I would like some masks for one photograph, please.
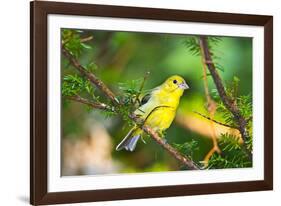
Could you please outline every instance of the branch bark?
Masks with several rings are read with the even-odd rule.
[[[146,132],[148,134],[160,145],[166,150],[173,156],[178,160],[187,166],[188,168],[196,170],[200,169],[198,165],[197,165],[190,159],[189,158],[182,155],[174,148],[169,144],[162,138],[158,135],[158,133],[148,126],[144,124],[145,125],[141,125],[142,130]],[[138,119],[139,121],[138,117],[133,114],[129,117],[135,122],[139,122]]]
[[[65,98],[70,100],[85,104],[93,108],[102,110],[106,110],[113,111],[113,107],[112,109],[110,106],[103,103],[96,102],[92,102],[88,100],[77,95],[75,96],[65,96]]]
[[[206,64],[211,75],[213,79],[221,99],[223,103],[230,112],[231,112],[235,119],[238,124],[238,128],[240,132],[244,142],[245,142],[248,137],[248,134],[246,128],[247,122],[243,116],[241,114],[237,106],[235,105],[233,100],[227,95],[221,79],[218,73],[212,60],[212,58],[208,45],[207,38],[203,36],[199,36],[199,41],[201,49],[203,52],[205,60],[205,64]]]
[[[93,74],[89,72],[80,64],[78,60],[74,57],[64,48],[62,48],[62,52],[65,56],[76,69],[83,75],[87,78],[102,92],[117,106],[122,106],[117,99],[112,91],[99,79]],[[181,154],[175,149],[170,145],[163,140],[155,131],[148,126],[146,125],[141,125],[140,127],[149,135],[160,145],[169,153],[176,159],[189,168],[189,169],[196,170],[200,169],[191,159]],[[102,106],[95,103],[93,103],[86,99],[84,99],[78,96],[79,97],[75,96],[73,97],[69,97],[67,98],[93,107],[93,108],[104,109],[107,107],[104,105]],[[129,117],[137,124],[139,125],[139,118],[132,114]]]
[[[79,41],[82,43],[89,41],[93,39],[93,36],[89,36],[85,38],[83,38]]]
[[[184,164],[189,168],[195,170],[196,170],[200,169],[201,168],[197,165],[190,159],[182,155],[174,148],[169,144],[164,141],[163,138],[159,137],[159,135],[153,130],[149,127],[145,125],[142,128],[145,132],[151,136],[152,136],[153,139],[167,151],[178,160]]]

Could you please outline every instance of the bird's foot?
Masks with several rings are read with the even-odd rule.
[[[164,139],[167,133],[166,131],[158,131],[159,136]]]

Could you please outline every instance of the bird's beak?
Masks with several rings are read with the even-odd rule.
[[[183,82],[179,84],[179,86],[180,88],[186,90],[184,89],[189,89],[189,86],[185,83],[187,82]]]

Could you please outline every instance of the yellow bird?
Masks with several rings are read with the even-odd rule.
[[[144,124],[161,134],[167,129],[169,128],[174,118],[179,104],[180,98],[183,94],[184,90],[189,88],[184,79],[181,76],[175,75],[168,78],[164,83],[157,87],[152,90],[151,93],[144,96],[141,102],[141,106],[133,113],[138,116],[143,120]],[[143,133],[143,130],[136,126],[134,126],[121,142],[120,142],[116,148],[117,152],[123,149],[130,151],[134,151],[135,148],[138,141],[141,137]]]

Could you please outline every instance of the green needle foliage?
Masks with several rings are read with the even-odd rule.
[[[94,97],[94,91],[93,87],[90,82],[86,79],[76,74],[72,75],[66,75],[63,77],[62,94],[64,96],[73,96],[86,93],[92,97]]]
[[[86,78],[81,76],[77,74],[68,74],[63,76],[62,89],[62,95],[65,96],[73,96],[82,94],[87,95],[94,99],[96,99],[96,98],[94,94],[94,88],[91,84]],[[77,58],[78,58],[85,49],[91,49],[91,47],[81,41],[81,35],[83,32],[78,30],[68,29],[62,29],[62,43],[65,49],[72,55]],[[96,68],[96,64],[92,62],[85,66],[85,67],[88,71],[93,72]]]
[[[248,134],[248,138],[245,143],[247,149],[250,154],[252,150],[252,98],[250,94],[246,95],[242,95],[238,96],[238,90],[239,82],[240,82],[239,78],[234,76],[233,81],[227,85],[226,89],[227,95],[231,97],[233,101],[234,104],[236,104],[240,111],[242,115],[247,121],[247,127],[246,127]],[[232,113],[226,108],[219,97],[218,93],[215,89],[213,92],[213,96],[214,98],[217,102],[217,111],[221,113],[223,116],[225,123],[235,128],[238,128],[237,122],[235,120]]]
[[[186,142],[182,144],[175,144],[174,142],[173,146],[180,152],[188,157],[192,159],[194,154],[194,152],[195,152],[199,150],[198,143],[196,140],[192,139],[191,141]]]
[[[222,135],[219,141],[219,146],[222,152],[223,153],[219,154],[215,153],[210,159],[208,165],[208,169],[212,169],[233,168],[240,168],[251,167],[252,163],[249,159],[248,153],[244,150],[241,144],[239,143],[237,138],[233,136],[227,135],[229,134],[225,134],[223,135]]]
[[[145,81],[147,77],[147,73],[144,78],[137,79],[124,82],[119,82],[118,87],[121,92],[121,94],[117,97],[118,101],[122,104],[118,107],[116,109],[117,114],[121,115],[123,120],[127,122],[129,126],[131,126],[135,124],[131,119],[132,118],[129,118],[132,113],[140,106],[141,102],[140,96],[144,93],[143,88]]]
[[[196,56],[200,56],[201,54],[201,50],[199,40],[197,36],[189,36],[185,38],[183,42],[185,46],[192,55]],[[216,54],[215,47],[216,46],[221,42],[221,38],[219,37],[207,37],[208,47],[212,55],[212,57],[214,60],[218,60],[221,58],[217,55],[214,54]],[[222,65],[217,62],[214,62],[215,65],[217,69],[223,72],[224,72],[224,69]],[[208,75],[209,77],[209,74]]]
[[[136,103],[139,103],[140,99],[136,99],[140,94],[143,91],[140,91],[140,87],[143,80],[144,79],[136,79],[138,80],[134,80],[128,81],[124,83],[119,83],[119,88],[122,92],[122,95],[118,97],[121,102],[123,102],[123,104],[129,107],[131,107],[132,111],[135,110],[136,105],[137,107]]]
[[[232,100],[235,105],[239,108],[240,112],[244,118],[248,121],[246,129],[248,133],[248,137],[245,142],[244,146],[239,143],[237,138],[234,137],[227,134],[223,134],[219,139],[219,146],[222,152],[221,154],[215,153],[213,154],[208,163],[208,169],[225,168],[238,168],[251,167],[252,165],[251,155],[252,151],[252,100],[251,95],[239,95],[239,86],[240,80],[238,77],[234,76],[232,81],[226,85],[225,89],[227,94]],[[212,92],[212,98],[216,101],[217,105],[217,112],[221,114],[225,123],[230,126],[234,128],[238,128],[237,122],[233,115],[224,104],[221,99],[216,88]],[[221,71],[224,71],[224,69],[219,62],[220,58],[216,54],[215,46],[221,42],[221,38],[217,37],[207,37],[208,47],[213,59],[215,67]],[[190,36],[185,39],[184,43],[188,50],[191,54],[196,56],[201,55],[201,50],[199,42],[199,38],[195,36]],[[187,155],[191,155],[185,151],[183,152]],[[211,76],[207,75],[209,77]]]
[[[201,54],[201,50],[199,41],[198,36],[189,36],[185,38],[183,42],[186,47],[191,54],[197,56],[199,56]],[[210,50],[212,54],[214,59],[219,59],[219,57],[215,55],[214,54],[214,46],[215,46],[221,42],[221,38],[219,37],[207,37],[208,44],[209,50]]]
[[[194,36],[188,36],[188,38],[187,36],[183,42],[186,47],[191,54],[197,56],[199,56],[201,53],[201,51],[199,43],[198,37]]]
[[[225,134],[220,137],[219,144],[221,151],[222,149],[222,154],[214,154],[211,158],[209,162],[209,168],[238,168],[251,167],[252,165],[251,159],[249,156],[252,152],[252,100],[250,95],[244,95],[238,96],[237,92],[238,88],[239,79],[236,77],[234,77],[233,81],[226,89],[228,96],[230,96],[239,109],[244,118],[248,120],[247,127],[248,136],[245,142],[245,147],[242,146],[235,137]],[[217,102],[217,111],[223,116],[225,123],[232,126],[232,127],[237,128],[238,126],[233,115],[225,106],[222,102],[218,95],[216,89],[213,93],[213,97]]]
[[[67,50],[74,56],[77,58],[80,56],[84,48],[85,49],[90,49],[92,48],[88,45],[82,42],[81,41],[80,33],[82,33],[82,31],[70,29],[62,29],[62,43]]]

